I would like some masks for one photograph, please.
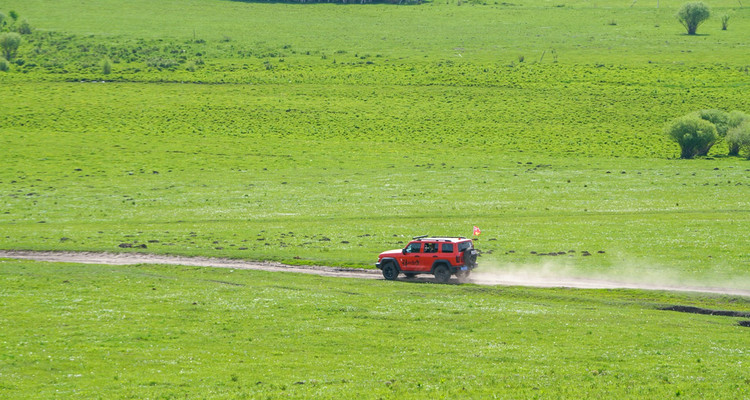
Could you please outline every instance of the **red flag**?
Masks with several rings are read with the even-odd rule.
[[[477,236],[481,234],[481,231],[479,227],[475,226],[473,228],[473,235]]]

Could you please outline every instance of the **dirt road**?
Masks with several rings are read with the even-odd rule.
[[[219,258],[190,257],[159,255],[140,253],[59,252],[15,251],[0,250],[0,258],[21,259],[50,262],[115,265],[159,264],[257,270],[276,272],[292,272],[331,277],[368,279],[383,279],[379,270],[370,270],[321,266],[295,266],[272,262],[258,262]],[[633,289],[714,293],[750,297],[750,290],[729,287],[709,286],[671,282],[656,283],[652,282],[638,282],[601,278],[583,278],[558,274],[546,274],[541,276],[533,271],[504,270],[484,271],[480,269],[472,274],[471,283],[483,285],[502,286],[563,287],[590,289],[613,289],[624,288]],[[423,275],[417,278],[408,279],[402,277],[398,280],[414,282],[435,282],[431,275]]]

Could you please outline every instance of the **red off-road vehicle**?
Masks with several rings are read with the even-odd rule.
[[[418,274],[433,274],[438,282],[447,282],[453,274],[461,281],[467,280],[471,272],[476,266],[478,251],[474,248],[472,240],[464,237],[436,237],[420,236],[415,238],[403,249],[392,250],[381,253],[376,264],[377,268],[381,269],[385,279],[395,280],[402,271],[408,279]]]

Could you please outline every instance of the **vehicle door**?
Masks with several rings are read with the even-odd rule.
[[[423,253],[420,259],[420,271],[430,271],[435,262],[439,257],[439,243],[433,242],[425,242],[423,249]]]
[[[402,256],[398,259],[401,270],[406,271],[416,271],[420,269],[420,263],[422,256],[422,242],[411,242],[407,246],[402,253]]]

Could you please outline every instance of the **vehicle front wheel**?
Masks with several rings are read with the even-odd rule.
[[[444,283],[448,282],[451,276],[451,273],[447,266],[443,265],[439,265],[434,269],[434,273],[435,279],[439,282]]]
[[[383,265],[382,270],[383,275],[386,280],[395,280],[398,276],[399,272],[396,266],[392,262],[386,263],[388,264]]]

